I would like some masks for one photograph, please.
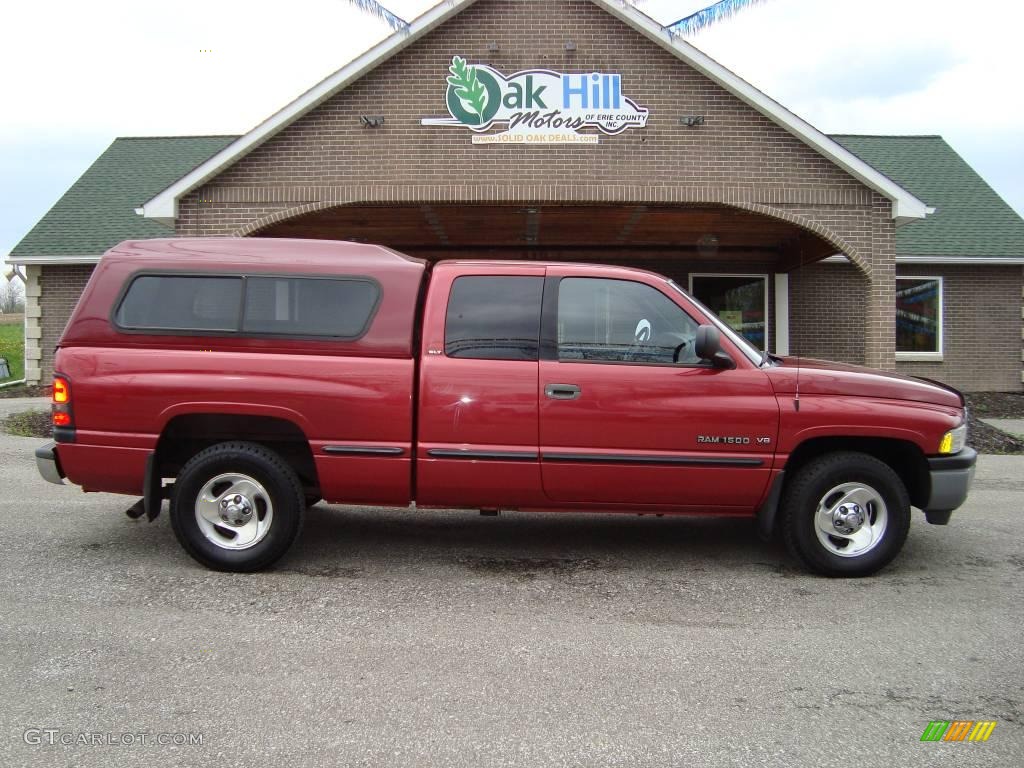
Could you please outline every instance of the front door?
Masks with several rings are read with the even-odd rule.
[[[697,359],[692,349],[698,323],[681,307],[682,296],[670,298],[668,286],[652,277],[651,281],[587,278],[569,266],[548,269],[539,380],[540,440],[543,488],[549,499],[562,502],[583,501],[595,504],[655,504],[696,508],[721,507],[750,510],[757,504],[767,486],[779,421],[778,405],[766,375],[732,346],[736,369],[715,368]]]

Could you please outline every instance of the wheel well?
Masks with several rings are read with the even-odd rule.
[[[823,454],[841,451],[856,451],[870,455],[889,465],[901,479],[905,485],[912,505],[919,508],[926,504],[930,493],[930,476],[927,462],[923,453],[914,443],[895,439],[858,437],[824,437],[812,439],[800,444],[791,454],[785,466],[787,480],[795,477],[800,468],[811,460]]]
[[[303,431],[293,422],[272,417],[228,414],[188,414],[172,418],[165,427],[157,443],[155,461],[159,477],[176,477],[186,462],[200,451],[212,445],[229,440],[242,440],[257,443],[273,451],[291,466],[298,476],[307,494],[317,490],[319,485],[315,464],[309,442]]]

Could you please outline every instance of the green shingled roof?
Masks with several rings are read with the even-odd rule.
[[[167,237],[171,231],[165,226],[134,213],[137,207],[235,140],[235,136],[201,136],[195,137],[117,138],[14,248],[11,256],[98,256],[124,239]]]
[[[940,136],[871,136],[837,135],[831,137],[847,149],[937,210],[922,221],[914,221],[897,229],[897,256],[996,257],[1024,257],[1024,221]]]
[[[169,228],[135,214],[133,210],[235,140],[234,136],[117,138],[12,251],[12,256],[94,256],[125,239],[167,237]],[[923,221],[915,221],[897,229],[897,255],[972,257],[1024,256],[1024,222],[940,136],[868,136],[836,135],[831,138],[938,210]]]

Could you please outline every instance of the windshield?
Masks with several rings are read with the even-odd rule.
[[[685,297],[703,312],[705,316],[747,356],[752,363],[760,366],[767,357],[763,352],[737,333],[720,319],[716,314],[673,281],[669,279],[668,284]]]

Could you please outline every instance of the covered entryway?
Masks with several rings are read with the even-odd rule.
[[[378,243],[424,259],[475,258],[615,263],[646,268],[666,274],[714,309],[728,323],[761,348],[788,353],[788,272],[832,255],[841,249],[837,244],[790,221],[730,206],[701,204],[544,204],[425,203],[421,204],[357,204],[328,207],[274,223],[250,233],[256,236],[328,239]]]
[[[833,255],[838,249],[826,240],[789,222],[735,208],[704,205],[583,205],[523,204],[497,205],[462,203],[454,204],[349,205],[332,207],[276,223],[254,233],[262,237],[292,237],[353,240],[380,243],[427,259],[450,258],[462,255],[484,258],[551,258],[556,251],[570,261],[583,254],[606,261],[655,260],[773,264],[783,271]]]

